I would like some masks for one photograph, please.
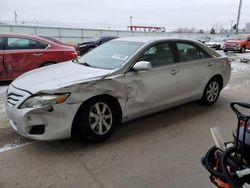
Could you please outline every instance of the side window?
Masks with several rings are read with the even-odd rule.
[[[40,46],[40,49],[44,49],[48,48],[49,44],[43,43],[44,42],[39,42]]]
[[[197,47],[191,44],[187,43],[183,43],[179,42],[178,44],[177,42],[177,46],[179,57],[179,61],[182,62],[192,61],[207,58],[209,58],[209,56],[208,54]]]
[[[140,57],[139,61],[147,61],[152,63],[152,67],[156,67],[163,66],[171,64],[175,63],[174,62],[174,54],[170,46],[170,43],[160,43],[162,44],[158,44],[154,46],[153,46],[148,50]]]
[[[7,44],[7,49],[10,50],[29,49],[40,49],[41,47],[39,43],[33,40],[24,38],[20,38],[10,37],[9,39],[8,37]]]
[[[0,37],[0,50],[4,50],[4,38]]]
[[[250,36],[249,37],[248,35],[247,40],[250,41]]]

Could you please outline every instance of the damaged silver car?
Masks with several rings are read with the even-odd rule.
[[[12,82],[7,91],[6,110],[12,126],[19,134],[32,139],[41,140],[51,140],[69,138],[74,134],[88,141],[101,141],[109,138],[119,123],[150,114],[191,101],[198,100],[205,105],[210,105],[216,102],[221,91],[229,81],[231,73],[231,65],[227,58],[222,56],[200,43],[191,40],[139,37],[117,39],[102,45],[83,56],[73,62],[68,62],[38,69],[24,74]]]

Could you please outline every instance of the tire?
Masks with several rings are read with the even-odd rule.
[[[227,50],[222,50],[225,52],[227,52]]]
[[[111,101],[105,98],[101,97],[97,98],[95,98],[81,106],[77,114],[76,124],[77,130],[78,131],[76,134],[78,139],[83,140],[81,141],[98,142],[103,141],[109,138],[112,134],[120,120],[116,108],[115,104]]]
[[[242,46],[239,52],[242,53],[244,53],[246,50],[246,46]]]
[[[221,48],[221,46],[219,44],[216,48],[216,50],[220,50]]]
[[[220,94],[221,88],[222,87],[220,81],[218,79],[214,78],[210,80],[207,84],[204,90],[203,95],[200,101],[201,105],[210,105],[214,104],[217,100]]]

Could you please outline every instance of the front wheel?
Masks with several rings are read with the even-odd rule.
[[[221,46],[219,44],[216,48],[216,50],[220,50],[221,48]]]
[[[106,140],[107,139],[111,136],[116,126],[119,122],[119,117],[116,110],[114,103],[109,100],[105,98],[96,98],[85,104],[80,107],[77,118],[77,125],[79,133],[78,132],[78,137],[82,140],[97,142]]]
[[[242,46],[239,52],[242,53],[244,53],[246,51],[246,47],[244,46]]]
[[[214,104],[217,100],[220,94],[221,86],[221,85],[217,78],[216,80],[215,78],[213,79],[211,79],[206,86],[204,91],[203,94],[203,95],[200,101],[202,105],[210,105]]]

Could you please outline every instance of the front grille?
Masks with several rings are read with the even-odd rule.
[[[236,47],[236,44],[225,44],[225,47],[229,48],[233,48]]]
[[[28,98],[31,94],[27,92],[22,90],[15,87],[11,84],[8,89],[7,92],[7,99],[6,101],[8,106],[13,107],[18,107],[24,100]]]

